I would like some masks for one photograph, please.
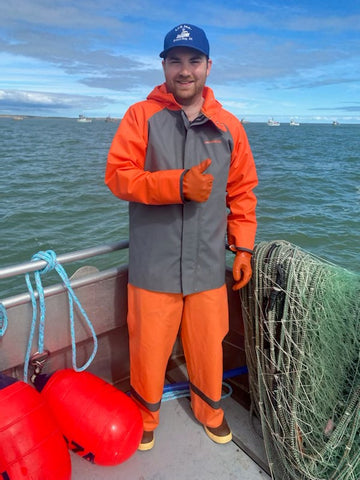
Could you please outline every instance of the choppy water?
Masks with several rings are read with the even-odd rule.
[[[19,121],[0,117],[0,250],[1,266],[27,261],[36,251],[52,249],[58,254],[127,238],[127,204],[113,197],[103,182],[107,153],[118,124],[99,121],[83,124],[71,119],[54,119],[36,118]],[[285,124],[275,128],[262,124],[245,124],[258,169],[259,185],[256,191],[258,198],[258,226],[257,241],[280,239],[287,240],[319,256],[348,269],[359,272],[360,232],[360,125],[325,125],[305,124],[295,128]],[[7,286],[0,284],[0,298]]]

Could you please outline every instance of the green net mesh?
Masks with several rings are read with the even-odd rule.
[[[277,480],[360,480],[360,276],[319,259],[284,241],[258,243],[255,250],[252,281],[241,291],[245,329],[246,349],[252,404],[261,421],[265,445],[272,477]]]

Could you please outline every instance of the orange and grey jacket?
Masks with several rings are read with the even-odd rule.
[[[154,291],[189,294],[220,287],[225,281],[225,254],[226,230],[228,243],[241,248],[253,249],[256,230],[256,199],[253,190],[257,183],[256,169],[246,134],[239,120],[220,105],[209,87],[205,87],[203,108],[197,119],[190,123],[180,106],[162,84],[156,87],[145,100],[130,107],[122,119],[109,151],[105,177],[105,182],[114,195],[129,202],[130,231],[129,236],[129,282],[135,286]],[[185,171],[208,157],[213,161],[206,172],[214,176],[213,188],[209,199],[203,203],[183,200],[182,181]]]

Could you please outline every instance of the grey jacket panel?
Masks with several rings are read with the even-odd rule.
[[[148,124],[148,142],[145,169],[149,171],[190,168],[208,157],[213,161],[207,171],[214,176],[213,190],[207,202],[199,203],[193,201],[177,205],[147,205],[131,202],[129,206],[130,220],[130,244],[129,283],[144,289],[164,292],[189,294],[220,287],[225,282],[225,244],[227,212],[226,207],[226,187],[233,144],[230,132],[219,130],[212,121],[202,116],[190,124],[181,110],[174,111],[163,109],[150,118]]]

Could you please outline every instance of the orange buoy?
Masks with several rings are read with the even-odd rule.
[[[71,369],[64,369],[49,375],[39,375],[35,381],[35,385],[51,409],[71,450],[92,463],[100,465],[116,465],[125,461],[136,451],[142,437],[143,429],[141,413],[134,401],[123,392],[91,373],[86,371],[76,372]]]
[[[7,480],[69,480],[71,476],[71,462],[69,452],[62,434],[45,401],[35,389],[26,383],[0,373],[0,480]]]

